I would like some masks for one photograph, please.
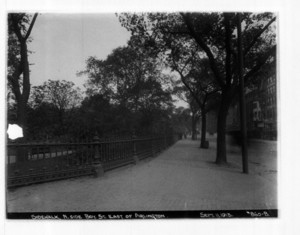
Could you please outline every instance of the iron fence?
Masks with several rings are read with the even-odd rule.
[[[102,140],[96,137],[92,142],[82,143],[47,143],[7,144],[7,187],[14,187],[36,183],[56,180],[87,175],[99,175],[99,168],[103,172],[128,164],[135,164],[139,161],[148,157],[153,157],[177,141],[177,137],[173,135],[168,136],[156,136],[139,138],[137,137],[119,139]]]

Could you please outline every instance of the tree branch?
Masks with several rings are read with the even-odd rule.
[[[200,108],[202,104],[198,97],[197,97],[195,93],[192,89],[187,83],[185,80],[185,76],[177,69],[175,67],[175,69],[180,75],[181,80],[187,89],[188,89],[190,93],[193,97],[199,106]]]
[[[193,28],[191,24],[191,21],[189,13],[180,13],[186,25],[189,30],[190,34],[190,36],[192,36],[199,45],[205,52],[207,55],[209,59],[211,68],[215,75],[217,81],[220,85],[221,87],[225,86],[224,82],[220,73],[217,67],[217,65],[214,57],[210,49],[205,43],[202,39],[202,38],[198,36],[198,35]]]
[[[208,97],[209,96],[220,91],[220,89],[216,89],[212,91],[207,93]]]
[[[174,53],[175,53],[173,48],[171,48],[171,54],[173,65],[179,73],[183,73],[184,70],[188,64],[191,60],[192,59],[191,57],[188,59],[186,61],[182,68],[182,70],[181,68],[179,72],[179,68],[176,62],[174,57]]]
[[[251,76],[252,76],[261,69],[261,68],[272,55],[276,55],[276,45],[274,46],[261,58],[259,58],[255,66],[244,76],[245,84],[248,82],[249,78],[251,78]]]
[[[18,25],[18,21],[14,15],[12,13],[11,17],[12,17],[13,28],[16,35],[19,41],[22,42],[24,39],[21,33],[20,29]]]
[[[27,40],[30,35],[31,32],[35,22],[38,15],[38,13],[35,13],[33,17],[32,21],[27,32],[26,37],[25,35],[24,40]]]
[[[263,27],[255,36],[252,41],[249,45],[245,50],[244,52],[244,56],[246,56],[246,55],[255,44],[260,36],[264,33],[264,32],[276,19],[276,17],[275,17],[271,19],[268,24]]]

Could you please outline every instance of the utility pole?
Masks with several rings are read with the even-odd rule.
[[[241,27],[241,13],[237,13],[237,30],[238,38],[237,36],[238,44],[238,57],[239,65],[238,63],[239,82],[240,88],[239,86],[240,104],[240,125],[242,137],[242,155],[243,169],[243,173],[249,174],[248,173],[248,161],[247,140],[247,135],[246,114],[245,102],[244,87],[244,78],[243,69],[244,65],[243,60],[242,36]]]

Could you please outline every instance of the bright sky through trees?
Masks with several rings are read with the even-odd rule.
[[[87,79],[83,76],[77,76],[76,73],[84,69],[86,64],[85,61],[90,56],[95,56],[100,59],[104,59],[117,47],[126,45],[130,37],[130,33],[120,24],[118,19],[115,14],[111,13],[91,14],[52,14],[42,13],[38,17],[31,35],[33,39],[28,46],[33,53],[29,55],[29,61],[31,65],[31,82],[32,86],[37,86],[48,80],[63,80],[71,81],[81,88],[83,88],[83,84]],[[180,101],[175,105],[182,106],[186,106],[185,102]]]
[[[130,36],[129,32],[121,26],[115,14],[39,14],[34,28],[32,32],[33,41],[29,45],[29,49],[34,52],[28,57],[31,64],[31,85],[40,85],[45,81],[49,79],[55,80],[62,79],[75,82],[74,83],[80,87],[84,83],[85,77],[76,77],[76,72],[85,68],[85,60],[90,56],[95,56],[101,59],[105,59],[108,54],[116,47],[125,45]]]

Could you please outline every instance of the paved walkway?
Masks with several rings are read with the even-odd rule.
[[[101,178],[86,177],[33,185],[16,189],[7,193],[7,206],[8,212],[50,212],[83,211],[132,211],[203,210],[258,209],[277,209],[277,178],[276,153],[273,147],[266,145],[261,148],[251,150],[249,156],[251,174],[247,175],[241,173],[240,155],[237,148],[233,147],[229,149],[228,154],[229,165],[220,167],[214,164],[215,156],[215,143],[211,141],[211,146],[209,150],[200,149],[198,141],[182,140],[158,156],[140,162],[136,165],[131,165],[108,172]]]

